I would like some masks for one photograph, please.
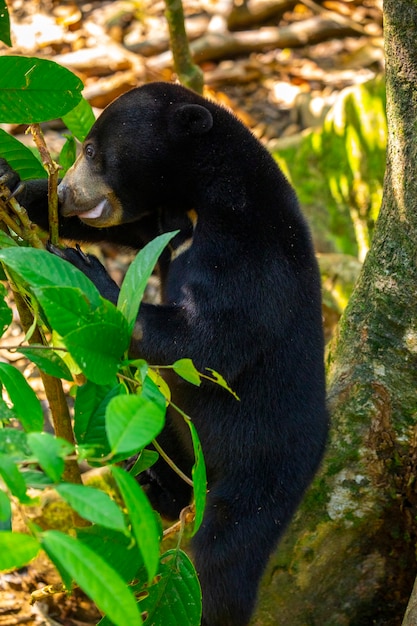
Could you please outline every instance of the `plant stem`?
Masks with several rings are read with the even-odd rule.
[[[22,239],[28,242],[30,246],[35,248],[44,249],[44,245],[38,235],[36,227],[30,220],[25,209],[19,204],[15,198],[10,198],[6,200],[2,195],[3,191],[7,195],[4,185],[0,185],[0,221],[9,229],[18,235]]]
[[[156,440],[152,440],[152,444],[160,455],[171,468],[179,476],[189,485],[193,488],[193,482],[175,463],[165,452],[161,447]]]
[[[48,207],[49,229],[50,241],[53,245],[57,245],[59,241],[58,201],[58,195],[57,190],[60,166],[52,159],[46,145],[42,130],[39,124],[33,124],[29,126],[33,139],[40,154],[42,162],[48,174]]]
[[[70,444],[75,445],[70,416],[61,380],[40,371],[41,376],[52,417],[56,436],[66,439]],[[6,199],[0,197],[0,220],[20,237],[36,248],[44,248],[43,244],[38,236],[34,227],[30,221],[25,210],[14,198]],[[9,280],[22,326],[26,335],[32,329],[28,342],[32,344],[41,344],[46,345],[45,337],[37,325],[32,330],[34,318],[27,303],[17,289],[13,285]],[[75,483],[82,483],[78,465],[75,460],[67,460],[64,472],[64,480]]]
[[[199,66],[194,63],[191,55],[186,32],[183,8],[181,0],[165,0],[166,9],[165,14],[168,24],[170,36],[170,45],[173,56],[175,70],[181,83],[198,93],[202,94],[204,81],[203,78],[203,73]]]
[[[51,413],[56,436],[63,438],[73,445],[75,444],[69,411],[61,380],[45,373],[40,370],[40,374],[48,401]],[[33,316],[27,304],[19,292],[13,290],[15,302],[23,329],[26,334],[33,324]],[[65,468],[63,478],[66,481],[81,484],[81,478],[79,468],[76,460],[66,460]],[[31,336],[28,340],[30,344],[45,344],[45,339],[38,326],[35,326]]]

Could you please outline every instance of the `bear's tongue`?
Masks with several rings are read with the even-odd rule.
[[[106,203],[106,199],[103,199],[98,205],[91,209],[82,213],[77,213],[78,217],[83,218],[93,219],[101,217],[102,214]]]

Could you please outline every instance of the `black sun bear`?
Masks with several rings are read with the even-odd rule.
[[[162,232],[181,230],[160,258],[162,305],[142,304],[130,352],[154,364],[171,364],[179,358],[190,357],[201,372],[207,366],[221,373],[241,400],[209,382],[197,388],[181,380],[170,380],[173,399],[193,420],[201,440],[208,473],[208,498],[203,523],[193,541],[193,554],[203,593],[203,626],[247,626],[253,612],[260,579],[269,558],[318,467],[324,450],[328,425],[325,398],[320,280],[310,234],[299,208],[295,192],[265,148],[228,110],[176,84],[154,83],[130,91],[109,105],[98,119],[84,143],[81,155],[59,186],[61,237],[87,242],[106,241],[138,249]],[[191,498],[190,488],[161,459],[141,479],[155,508],[168,518],[175,518]],[[185,473],[189,473],[194,460],[187,430],[174,413],[168,413],[166,426],[159,443]],[[66,248],[65,256],[89,276],[105,297],[116,303],[118,288],[96,259]],[[17,197],[37,224],[47,229],[46,182],[29,180]],[[2,159],[0,172],[13,190],[18,183],[18,178]]]

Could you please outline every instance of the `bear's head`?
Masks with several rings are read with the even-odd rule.
[[[122,95],[107,107],[95,123],[83,144],[82,153],[60,183],[58,192],[61,212],[64,217],[76,215],[86,224],[99,228],[135,221],[163,206],[181,205],[184,211],[192,208],[189,196],[191,172],[195,167],[197,151],[200,159],[205,162],[212,140],[205,141],[213,130],[213,113],[223,110],[181,86],[167,83],[151,83]]]

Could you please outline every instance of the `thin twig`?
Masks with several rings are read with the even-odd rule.
[[[57,191],[60,166],[51,158],[49,151],[46,145],[43,133],[39,124],[33,124],[29,126],[33,139],[40,154],[42,162],[48,173],[48,207],[49,229],[50,242],[54,245],[58,245],[59,240],[58,199],[58,195]]]
[[[171,468],[179,476],[189,485],[193,488],[193,482],[175,463],[165,452],[161,447],[156,440],[152,440],[152,444],[160,455]]]
[[[180,519],[175,523],[168,528],[163,531],[163,537],[164,539],[169,536],[178,532],[180,532],[181,536],[183,532],[186,525],[192,523],[195,518],[195,504],[193,503],[185,507],[181,510],[180,515]]]
[[[69,591],[63,583],[57,583],[45,586],[32,592],[30,596],[30,603],[31,605],[38,601],[49,599],[53,595],[59,593],[63,593]]]
[[[42,249],[45,247],[37,232],[37,227],[31,222],[25,209],[19,204],[15,198],[7,198],[9,191],[4,185],[0,185],[0,219],[10,230],[18,235],[22,239],[28,242],[31,247]]]

